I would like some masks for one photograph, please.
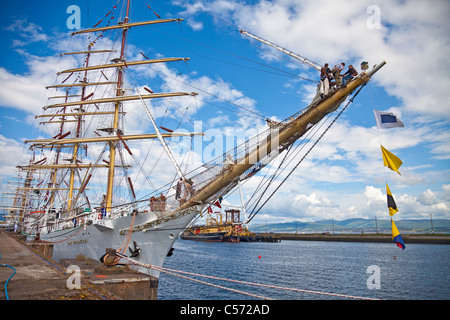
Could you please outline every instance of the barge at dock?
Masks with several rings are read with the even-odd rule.
[[[272,233],[268,234],[257,234],[249,231],[245,223],[240,220],[240,211],[233,209],[225,210],[224,216],[221,212],[215,212],[216,216],[215,218],[211,212],[207,212],[206,223],[203,225],[195,225],[185,230],[180,237],[185,240],[205,241],[222,242],[280,242],[281,240]]]

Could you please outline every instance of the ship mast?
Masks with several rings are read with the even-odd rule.
[[[74,189],[75,171],[79,169],[76,168],[70,168],[70,174],[69,191],[67,203],[67,210],[72,210],[72,205]],[[75,143],[74,146],[72,159],[71,163],[76,164],[77,160],[78,154],[79,143]],[[80,134],[82,119],[81,115],[77,117],[77,126],[75,138],[80,138]],[[86,86],[83,86],[81,90],[81,102],[85,99]],[[88,46],[88,51],[86,59],[86,67],[88,67],[89,63],[90,54],[91,46]],[[83,83],[87,83],[87,71],[86,69],[83,80]],[[81,104],[78,111],[81,114],[83,111]]]
[[[56,168],[54,169],[53,169],[50,176],[51,176],[51,185],[54,189],[56,185],[57,176],[57,173],[58,169]],[[51,194],[50,197],[49,202],[48,202],[50,206],[54,203],[56,192],[56,190],[51,190]],[[57,148],[56,153],[56,155],[55,164],[59,164],[59,160],[61,151],[61,148]],[[65,122],[65,118],[63,115],[61,122],[60,128],[59,135],[62,135]],[[69,88],[66,88],[65,102],[67,102],[69,94]],[[63,108],[63,113],[65,113],[65,109],[67,108]]]
[[[115,166],[116,144],[113,142],[109,142],[110,154],[107,185],[105,204],[107,212],[111,211],[112,204],[113,188],[114,174]],[[123,81],[123,66],[118,68],[117,88],[116,93],[116,97],[121,97],[124,93],[122,89]],[[120,101],[116,101],[115,104],[113,124],[113,133],[117,134],[119,116],[119,112],[122,105]],[[128,28],[123,28],[122,34],[122,38],[120,54],[120,62],[125,63],[125,55],[126,39],[128,31]],[[124,20],[125,25],[129,22],[130,6],[130,0],[127,0],[127,5],[126,14]]]
[[[78,206],[77,201],[80,196],[84,196],[89,206],[89,200],[84,192],[92,175],[91,171],[97,168],[103,168],[107,170],[106,188],[102,205],[111,214],[115,188],[114,183],[117,168],[123,168],[126,175],[126,168],[132,167],[122,163],[117,163],[116,156],[122,157],[119,149],[122,144],[131,156],[131,151],[126,144],[127,140],[159,139],[167,148],[163,139],[180,136],[204,135],[196,132],[185,133],[179,132],[161,133],[154,123],[156,134],[142,134],[128,135],[124,134],[120,125],[121,116],[125,113],[123,109],[125,102],[140,100],[150,117],[150,112],[145,105],[144,100],[159,98],[167,98],[183,96],[197,96],[197,92],[165,92],[146,94],[125,95],[125,69],[132,66],[180,61],[188,61],[190,58],[176,58],[172,57],[152,59],[147,58],[141,61],[126,61],[127,43],[128,32],[130,28],[171,22],[179,22],[184,19],[160,19],[152,21],[130,23],[130,12],[131,0],[127,0],[124,20],[116,25],[82,30],[74,31],[72,35],[107,31],[121,28],[121,36],[119,57],[106,64],[89,65],[91,54],[115,52],[117,50],[92,50],[95,41],[88,46],[88,50],[77,52],[67,52],[60,55],[87,54],[85,65],[61,71],[57,75],[68,74],[67,78],[61,83],[46,87],[53,89],[63,88],[67,90],[65,96],[58,95],[50,98],[65,98],[63,103],[57,102],[44,106],[42,110],[55,109],[59,111],[37,115],[34,118],[49,118],[51,120],[40,122],[40,124],[60,123],[59,134],[49,139],[41,139],[24,141],[31,144],[30,149],[56,148],[56,160],[52,164],[45,161],[32,162],[18,167],[32,175],[34,170],[50,170],[49,188],[43,188],[38,185],[33,189],[31,185],[26,188],[31,190],[43,190],[52,191],[44,207],[53,205],[56,191],[63,190],[67,192],[65,199],[67,211],[72,211]],[[94,130],[97,136],[84,136],[82,127],[84,116],[95,116],[99,117],[105,115],[110,116],[112,121],[108,128],[96,129],[110,134],[102,137]],[[109,151],[109,159],[103,160],[104,165],[99,157],[95,163],[82,163],[79,159],[80,148],[88,148],[82,144],[96,143],[105,142],[106,146],[103,152]],[[102,86],[114,85],[115,94],[111,96],[102,96],[93,98],[94,92],[87,94],[88,86]],[[107,81],[100,81],[88,82],[88,72],[100,70]],[[116,69],[117,80],[108,80],[102,70],[110,68]],[[68,163],[61,164],[60,153],[63,148],[70,148],[70,153]],[[82,80],[71,84],[64,84],[74,74],[83,74]],[[68,122],[76,123],[73,132],[63,132],[63,125]],[[80,88],[80,95],[69,95],[69,91],[73,87]],[[98,104],[112,104],[109,109],[100,110]],[[129,177],[128,180],[129,187],[135,199],[135,194]],[[79,176],[82,169],[87,169],[83,177]],[[178,174],[182,176],[181,168],[176,166]],[[68,173],[67,183],[64,179],[64,171]],[[65,183],[67,188],[60,188],[60,183]],[[78,97],[74,100],[69,102],[68,97]],[[81,185],[76,185],[77,176]],[[171,156],[169,151],[169,159],[175,161]],[[95,106],[97,110],[92,110],[91,106]],[[52,120],[57,117],[61,119]]]

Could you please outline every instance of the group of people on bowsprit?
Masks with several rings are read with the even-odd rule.
[[[189,198],[193,196],[195,192],[192,179],[180,178],[177,184],[176,188],[176,192],[175,199],[180,201],[180,205],[186,202]],[[150,210],[154,212],[161,212],[166,211],[166,197],[162,194],[158,197],[152,196],[150,199]]]
[[[320,80],[320,91],[321,97],[328,95],[332,87],[336,88],[345,87],[348,82],[358,75],[358,73],[355,68],[350,64],[346,73],[342,74],[340,73],[344,71],[345,66],[345,62],[343,62],[335,65],[333,69],[330,69],[328,63],[325,63],[324,67],[321,69]]]
[[[156,211],[160,211],[161,212],[166,211],[166,197],[161,193],[160,197],[154,197],[154,196],[150,198],[150,210],[154,212]]]

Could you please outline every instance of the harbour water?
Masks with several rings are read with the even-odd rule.
[[[231,243],[199,242],[179,239],[175,243],[173,256],[167,258],[164,267],[179,270],[231,279],[320,292],[333,293],[362,297],[393,300],[450,300],[450,245],[407,244],[404,252],[394,244],[378,243],[301,241],[283,241],[279,243]],[[158,300],[225,300],[256,299],[253,297],[161,273],[158,294]],[[278,289],[257,287],[211,279],[197,278],[204,281],[274,299],[285,300],[306,300],[347,299],[346,298],[314,293],[296,292]]]

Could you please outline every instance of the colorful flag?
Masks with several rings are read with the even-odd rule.
[[[395,242],[399,248],[405,249],[405,245],[403,240],[393,220],[391,218],[392,232],[392,238],[393,242]]]
[[[400,172],[398,170],[402,164],[402,161],[396,156],[387,150],[381,145],[382,154],[383,158],[384,166],[386,166],[390,168],[391,170],[396,171],[400,176]]]
[[[390,216],[393,216],[397,211],[398,213],[398,209],[395,202],[388,185],[386,182],[387,200],[387,204],[389,211]]]
[[[210,205],[207,209],[208,214],[209,213],[212,213],[213,211]]]
[[[404,125],[400,119],[392,113],[388,112],[380,111],[374,109],[374,113],[378,129],[386,129],[398,127],[404,127]]]

